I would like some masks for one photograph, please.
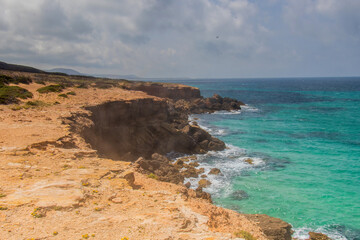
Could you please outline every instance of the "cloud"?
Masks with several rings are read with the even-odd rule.
[[[0,34],[0,54],[3,60],[32,65],[43,68],[49,68],[61,66],[73,68],[90,73],[135,74],[145,76],[259,76],[268,76],[299,72],[304,69],[305,62],[311,59],[311,49],[315,49],[319,55],[339,54],[331,49],[339,42],[345,57],[350,54],[349,48],[354,46],[360,35],[358,13],[360,9],[359,0],[273,0],[264,2],[260,0],[136,0],[109,0],[105,1],[85,0],[29,0],[25,1],[15,0],[0,0]],[[354,61],[359,60],[356,56],[348,59]]]
[[[358,41],[360,40],[360,15],[358,14],[360,10],[360,1],[356,0],[344,0],[340,1],[332,0],[305,0],[301,1],[293,0],[288,0],[284,8],[284,16],[285,20],[290,26],[293,32],[311,37],[316,38],[325,42],[336,41],[342,38],[351,38]]]

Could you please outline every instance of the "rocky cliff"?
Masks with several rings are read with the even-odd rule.
[[[147,98],[123,101],[117,101],[107,102],[99,105],[86,107],[89,115],[74,115],[70,118],[73,131],[77,132],[103,157],[134,162],[134,168],[139,172],[151,176],[161,181],[182,184],[185,177],[198,175],[200,171],[189,164],[182,163],[180,167],[178,162],[173,164],[171,160],[163,155],[172,152],[187,154],[205,153],[211,150],[222,150],[226,147],[222,141],[214,137],[196,125],[191,125],[188,121],[188,114],[210,112],[217,110],[239,110],[242,103],[233,99],[223,98],[218,95],[209,98],[168,99],[160,98]],[[249,215],[248,218],[256,222],[270,240],[291,240],[291,225],[281,220],[264,215]],[[185,194],[211,202],[211,196],[199,188],[195,190],[184,190]],[[85,118],[90,119],[90,124],[79,126],[78,118]],[[183,88],[179,93],[172,89],[174,95],[180,96],[184,94]],[[186,165],[188,170],[179,170]],[[215,219],[213,224],[218,224]]]
[[[140,157],[149,158],[153,153],[166,154],[172,152],[177,152],[187,154],[200,153],[204,153],[210,150],[224,150],[225,144],[221,141],[213,137],[201,128],[197,126],[190,125],[187,120],[187,115],[177,111],[171,108],[167,101],[157,99],[148,98],[128,101],[120,101],[108,102],[97,106],[85,107],[91,113],[89,117],[92,123],[90,126],[81,129],[80,133],[91,146],[98,151],[100,155],[116,159],[121,159],[134,160]],[[76,125],[76,120],[77,116],[72,116],[73,124]],[[74,129],[78,129],[74,125]]]
[[[200,90],[197,88],[189,86],[178,84],[164,83],[141,82],[133,84],[129,87],[131,90],[135,90],[144,92],[150,95],[159,97],[163,98],[176,99],[184,99],[201,98]]]
[[[173,151],[190,154],[223,149],[225,144],[195,125],[187,121],[187,114],[240,109],[240,101],[214,96],[210,98],[199,97],[197,89],[169,84],[155,84],[159,91],[133,89],[139,83],[121,82],[108,82],[103,79],[85,79],[60,77],[56,75],[24,73],[1,71],[1,73],[13,76],[25,76],[32,79],[33,83],[19,85],[33,94],[33,101],[21,100],[15,105],[0,105],[0,163],[0,238],[9,239],[120,239],[124,237],[132,239],[206,239],[227,240],[251,236],[259,240],[272,239],[290,239],[290,225],[280,220],[268,216],[252,219],[243,214],[213,205],[209,194],[201,189],[192,190],[182,184],[184,178],[202,173],[193,162],[178,161],[174,164],[164,154]],[[58,92],[40,93],[38,89],[55,83],[64,84],[66,97]]]

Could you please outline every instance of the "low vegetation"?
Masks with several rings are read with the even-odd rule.
[[[233,234],[235,235],[235,236],[239,238],[244,238],[246,240],[258,240],[254,237],[248,232],[242,230]]]
[[[68,95],[66,94],[60,94],[58,95],[59,97],[68,98]]]
[[[0,104],[16,104],[20,102],[20,99],[32,98],[33,94],[24,88],[17,86],[12,86],[12,84],[27,84],[34,83],[46,85],[36,90],[41,94],[50,93],[54,92],[61,94],[58,96],[66,98],[72,95],[77,95],[74,91],[67,92],[66,94],[62,94],[63,90],[69,87],[84,88],[92,87],[102,89],[107,89],[116,87],[119,88],[128,88],[131,84],[131,82],[123,79],[116,79],[99,78],[87,76],[70,76],[62,74],[52,74],[40,72],[34,72],[30,73],[22,72],[18,72],[0,71]],[[28,107],[26,106],[13,106],[13,110],[18,110]],[[51,84],[46,86],[47,82]]]
[[[45,107],[53,105],[54,104],[44,102],[39,100],[34,100],[36,101],[29,101],[22,105],[15,105],[10,108],[15,111],[23,109],[30,109]]]
[[[13,77],[5,75],[0,75],[0,86],[7,85],[12,83],[13,84],[18,84],[22,83],[24,84],[28,84],[32,83],[32,79],[30,77],[22,76]]]
[[[151,172],[148,176],[148,178],[151,178],[157,180],[158,178],[158,176],[152,173]]]
[[[4,86],[0,86],[0,104],[8,104],[17,103],[19,102],[19,98],[22,99],[32,98],[33,96],[33,94],[27,90],[23,88],[16,86],[12,86],[2,85]]]
[[[62,92],[65,87],[63,85],[59,84],[54,84],[56,85],[51,85],[47,86],[37,89],[38,92],[42,94],[46,93],[57,92]]]

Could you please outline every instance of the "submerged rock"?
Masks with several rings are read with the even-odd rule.
[[[236,191],[231,194],[231,198],[237,200],[241,200],[250,198],[249,197],[249,196],[245,191],[241,190],[238,190]]]

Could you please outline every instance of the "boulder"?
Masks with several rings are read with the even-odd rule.
[[[134,165],[137,170],[138,171],[144,174],[148,174],[152,173],[158,176],[158,180],[167,182],[176,183],[182,183],[184,179],[184,178],[177,168],[173,165],[172,165],[170,160],[164,156],[156,153],[152,155],[151,159],[146,159],[141,157],[136,161]]]
[[[200,179],[198,183],[200,187],[205,188],[211,185],[211,182],[209,180],[205,179]]]
[[[221,173],[220,169],[216,168],[212,168],[209,172],[209,174],[215,175],[219,175]]]
[[[211,204],[212,202],[211,195],[208,193],[203,191],[202,189],[203,188],[199,186],[195,191],[196,193],[196,197],[208,200]]]
[[[248,159],[245,159],[245,163],[246,162],[249,164],[253,165],[254,164],[254,160],[250,158],[246,158]]]
[[[263,214],[245,214],[246,217],[251,220],[257,223],[258,225],[269,240],[290,240],[292,239],[291,235],[292,235],[291,225],[288,223],[278,218],[271,217],[267,215]]]
[[[198,176],[198,174],[197,169],[195,169],[194,167],[190,167],[185,170],[180,173],[184,176],[182,177],[189,178],[197,178]]]
[[[310,236],[309,240],[332,240],[326,235],[321,233],[309,232],[309,236]]]

